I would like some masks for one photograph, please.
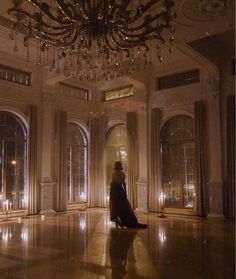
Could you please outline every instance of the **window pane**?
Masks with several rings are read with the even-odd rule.
[[[134,94],[133,86],[128,86],[124,88],[113,89],[105,92],[104,93],[104,101],[107,101],[119,99],[125,97],[133,96]]]
[[[187,116],[179,116],[171,119],[165,124],[162,130],[161,135],[162,173],[162,185],[165,195],[165,207],[176,208],[195,208],[195,181],[194,168],[195,170],[194,162],[195,158],[194,135],[194,124],[193,119]]]
[[[18,69],[11,68],[7,66],[0,64],[0,79],[6,80],[12,82],[27,86],[31,85],[30,84],[31,77],[31,73],[25,72]]]
[[[4,202],[7,200],[12,209],[17,209],[21,208],[25,206],[24,202],[21,201],[24,200],[24,192],[26,181],[26,168],[25,170],[26,162],[26,134],[25,129],[20,121],[13,114],[6,112],[1,112],[0,114],[1,118],[0,131],[1,146],[0,157],[1,187],[2,194],[2,198]]]
[[[68,199],[68,204],[75,204],[87,201],[86,200],[87,184],[87,142],[85,137],[83,133],[79,127],[75,124],[69,122],[67,130],[67,177]]]

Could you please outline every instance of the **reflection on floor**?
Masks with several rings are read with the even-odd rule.
[[[23,219],[14,222],[9,221],[0,223],[0,278],[35,279],[42,278],[46,279],[113,278],[127,278],[142,279],[146,278],[165,279],[176,279],[181,278],[195,279],[199,278],[230,279],[235,278],[234,269],[234,224],[220,220],[208,220],[193,218],[182,218],[171,217],[160,219],[157,214],[138,214],[139,221],[148,224],[148,229],[116,229],[109,219],[109,211],[100,209],[89,209],[89,210]]]

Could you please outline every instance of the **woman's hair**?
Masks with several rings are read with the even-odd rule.
[[[123,170],[123,169],[122,165],[120,161],[116,161],[114,165],[114,170]]]

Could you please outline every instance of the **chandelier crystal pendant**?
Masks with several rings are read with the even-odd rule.
[[[157,56],[162,63],[161,47],[164,43],[168,46],[170,51],[174,39],[173,34],[175,30],[173,21],[176,17],[175,13],[172,9],[174,5],[174,1],[170,0],[141,0],[137,1],[125,0],[32,0],[25,1],[21,0],[12,0],[12,7],[7,11],[14,21],[13,26],[13,34],[15,34],[15,42],[17,30],[23,30],[24,36],[24,46],[29,48],[29,40],[34,39],[38,39],[38,49],[37,53],[50,51],[53,55],[51,63],[51,69],[56,68],[56,64],[60,64],[59,60],[63,60],[64,66],[64,75],[77,77],[81,80],[85,79],[91,81],[108,80],[118,76],[131,73],[138,70],[150,62],[149,57],[150,51],[153,44],[156,48]],[[40,64],[40,54],[38,54],[38,63]]]

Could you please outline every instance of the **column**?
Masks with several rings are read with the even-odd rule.
[[[45,91],[43,93],[43,104],[42,127],[42,168],[40,185],[41,187],[41,209],[40,214],[55,213],[53,206],[53,192],[54,182],[52,177],[53,147],[54,135],[53,130],[54,132],[53,112],[54,114],[53,107],[53,102],[54,98],[53,93]]]
[[[158,212],[159,210],[159,202],[158,198],[162,190],[161,187],[161,181],[160,162],[161,164],[160,155],[160,124],[161,112],[159,108],[153,108],[151,111],[151,131],[150,160],[150,174],[149,195],[149,210],[151,211]]]
[[[89,197],[88,205],[91,207],[105,207],[105,198],[106,190],[105,192],[104,165],[104,156],[105,136],[106,118],[105,114],[101,113],[101,114],[96,115],[90,119],[90,167],[89,165],[90,171],[90,181],[88,191],[88,199]]]
[[[28,206],[28,210],[29,214],[37,214],[38,212],[38,204],[39,190],[37,177],[38,175],[37,170],[38,154],[37,150],[38,146],[38,111],[37,106],[33,105],[31,105],[29,109],[29,189]]]
[[[139,163],[138,170],[138,179],[136,183],[137,185],[137,193],[138,199],[137,197],[138,206],[137,210],[140,211],[147,211],[148,209],[148,166],[147,145],[147,127],[146,110],[140,110],[137,114],[137,127],[138,149],[139,158],[138,165]]]
[[[209,216],[215,217],[213,216],[223,217],[223,186],[221,164],[221,156],[220,119],[220,114],[219,91],[219,85],[217,77],[211,77],[207,80],[208,84],[208,93],[207,107],[208,119],[207,123],[208,129],[208,151],[209,169],[208,173],[209,177],[208,181],[209,193]]]
[[[66,174],[66,151],[67,119],[67,113],[63,111],[58,111],[56,114],[56,129],[55,152],[55,175],[56,179],[54,195],[55,203],[54,202],[54,207],[56,211],[63,211],[67,209],[67,192],[66,185],[67,187]]]
[[[137,142],[138,144],[137,133],[137,120],[136,113],[134,112],[128,112],[127,115],[127,124],[128,146],[128,197],[131,205],[133,209],[137,208],[138,203],[137,198],[137,187],[136,183],[138,178],[137,176],[138,174],[138,149]]]

